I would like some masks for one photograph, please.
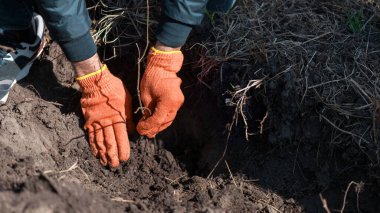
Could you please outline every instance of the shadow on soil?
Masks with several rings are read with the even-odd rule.
[[[30,73],[25,79],[20,82],[21,86],[28,88],[32,91],[39,97],[43,100],[54,103],[57,107],[58,106],[62,113],[68,113],[75,112],[80,118],[81,116],[80,105],[78,105],[81,95],[79,91],[75,89],[69,84],[63,85],[59,80],[53,70],[54,65],[52,61],[46,59],[42,59],[34,63]],[[64,70],[70,71],[70,68],[65,67]]]

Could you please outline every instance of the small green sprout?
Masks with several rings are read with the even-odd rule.
[[[212,26],[215,27],[216,22],[215,17],[215,12],[210,11],[206,9],[206,13],[205,13],[208,18],[209,19]]]
[[[364,22],[364,18],[363,9],[358,10],[360,11],[356,11],[351,13],[347,15],[347,23],[349,28],[352,33],[359,33],[363,30]]]

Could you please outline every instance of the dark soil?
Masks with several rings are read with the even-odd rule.
[[[204,114],[201,108],[197,118],[190,118],[194,109],[190,106],[183,109],[179,116],[190,123],[186,127],[179,122],[165,134],[187,127],[185,132],[174,137],[163,136],[164,140],[159,137],[154,142],[131,135],[132,156],[130,161],[115,170],[102,167],[90,153],[82,127],[83,123],[78,102],[81,95],[72,83],[72,69],[53,43],[46,58],[35,63],[29,76],[13,89],[7,104],[0,106],[1,117],[0,128],[1,135],[0,146],[2,165],[0,172],[0,200],[1,212],[121,212],[125,211],[136,212],[164,212],[168,211],[179,212],[193,211],[208,212],[220,211],[243,212],[262,210],[275,211],[274,209],[298,211],[302,210],[294,199],[285,199],[270,190],[264,189],[236,173],[233,180],[227,173],[218,175],[207,180],[199,170],[203,163],[198,162],[201,158],[203,143],[207,139],[203,127],[197,125],[203,118]],[[189,134],[194,143],[189,143],[186,147],[178,145],[181,139]],[[222,139],[223,135],[214,130],[215,137]],[[211,160],[219,157],[219,153],[215,153]],[[109,66],[121,66],[122,64],[113,63]],[[214,163],[208,160],[203,165]],[[188,143],[189,137],[182,142]],[[205,110],[210,106],[204,105]],[[175,156],[168,149],[172,150]]]

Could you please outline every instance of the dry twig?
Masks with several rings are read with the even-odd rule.
[[[342,207],[340,211],[340,213],[343,213],[345,209],[347,201],[347,196],[350,189],[352,185],[355,185],[356,188],[355,189],[357,198],[356,200],[357,208],[358,212],[360,212],[359,207],[359,194],[361,191],[363,187],[364,183],[362,182],[358,183],[353,181],[351,181],[348,185],[344,195]]]
[[[324,198],[323,197],[321,193],[319,195],[321,201],[323,205],[323,207],[327,213],[331,213],[331,212],[328,206],[327,200]]]

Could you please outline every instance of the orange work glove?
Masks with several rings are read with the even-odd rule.
[[[100,158],[100,163],[104,166],[108,164],[111,167],[117,167],[120,161],[127,161],[130,156],[130,148],[127,130],[134,130],[131,107],[131,95],[125,87],[120,79],[111,74],[106,65],[103,65],[102,69],[76,79],[82,89],[81,105],[83,114],[86,121],[84,128],[88,131],[90,147],[93,155]]]
[[[154,137],[159,132],[171,125],[179,109],[182,105],[184,101],[184,96],[180,88],[181,80],[176,74],[181,68],[183,61],[183,54],[179,51],[174,51],[166,52],[157,50],[152,48],[148,56],[146,69],[142,79],[140,88],[141,94],[141,99],[145,108],[143,117],[139,122],[137,126],[137,130],[139,134],[144,135],[150,138]]]

